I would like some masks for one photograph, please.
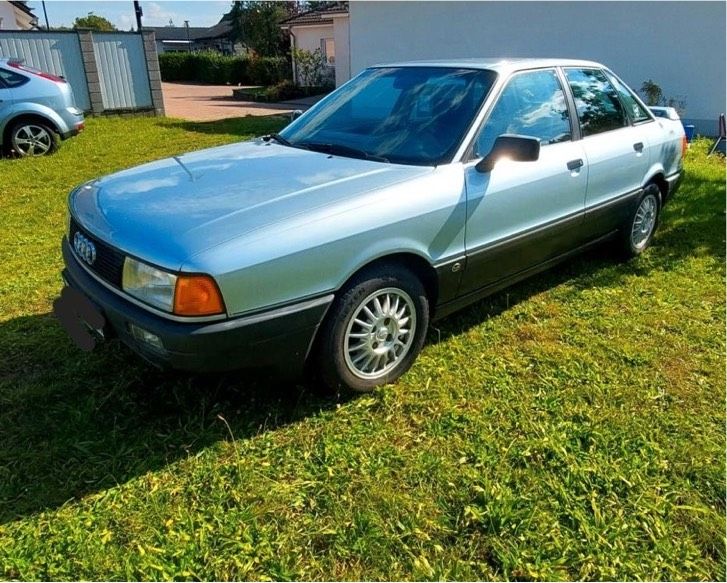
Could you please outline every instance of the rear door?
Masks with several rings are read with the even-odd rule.
[[[467,262],[460,290],[461,295],[473,292],[548,260],[576,246],[581,240],[584,201],[588,171],[581,142],[577,140],[567,104],[563,78],[555,68],[517,72],[506,83],[476,138],[470,160],[465,163],[467,198],[466,248]],[[490,151],[497,137],[505,133],[537,137],[541,144],[539,161],[531,162],[498,161],[494,169],[486,173],[477,172],[475,164]]]
[[[569,67],[564,69],[574,100],[579,120],[583,146],[588,165],[588,181],[585,204],[585,227],[592,239],[621,227],[629,215],[649,167],[648,133],[643,125],[633,123],[627,114],[615,88],[602,69]]]
[[[5,127],[9,115],[13,100],[13,92],[6,80],[11,75],[3,69],[0,68],[0,131]]]

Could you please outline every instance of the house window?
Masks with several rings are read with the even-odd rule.
[[[321,40],[321,50],[326,59],[328,65],[335,65],[335,44],[333,38],[325,38]]]

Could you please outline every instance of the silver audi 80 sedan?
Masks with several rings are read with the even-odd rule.
[[[58,138],[66,139],[79,133],[84,127],[84,118],[83,111],[76,107],[71,86],[62,78],[26,65],[21,60],[0,58],[0,148],[20,156],[39,156],[53,153],[58,148]]]
[[[546,59],[478,60],[399,63],[368,68],[275,134],[146,164],[83,184],[69,195],[69,227],[63,245],[65,287],[55,311],[81,347],[91,349],[99,337],[115,335],[152,363],[194,371],[266,366],[297,375],[310,365],[328,385],[363,391],[396,379],[412,365],[424,342],[428,323],[603,241],[628,257],[641,253],[652,241],[661,209],[678,186],[686,144],[679,120],[656,118],[631,89],[606,67],[594,62]]]

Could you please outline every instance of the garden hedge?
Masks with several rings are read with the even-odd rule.
[[[210,51],[204,52],[171,52],[159,54],[159,59],[162,81],[183,81],[214,84],[272,85],[291,77],[291,66],[289,60],[283,57],[263,57],[229,56]]]

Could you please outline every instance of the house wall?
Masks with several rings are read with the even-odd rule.
[[[321,49],[321,39],[326,38],[334,38],[336,54],[336,62],[338,62],[338,42],[335,41],[334,28],[334,24],[325,24],[323,25],[305,25],[295,26],[291,28],[292,33],[295,37],[295,47],[301,49],[312,52],[317,49]]]
[[[665,96],[683,99],[686,103],[685,122],[696,124],[698,133],[709,135],[716,133],[718,115],[725,110],[725,2],[719,2],[440,2],[395,2],[350,2],[351,74],[356,74],[372,64],[404,60],[465,57],[555,57],[591,59],[605,64],[637,90],[646,79],[652,79],[662,87]]]
[[[296,26],[292,30],[296,38],[296,48],[303,49],[309,51],[313,51],[321,48],[320,40],[323,38],[334,38],[334,29],[331,23],[326,25]]]
[[[333,21],[335,49],[336,51],[335,76],[335,82],[337,87],[344,83],[351,78],[351,68],[350,53],[349,49],[350,41],[349,27],[350,19],[347,17],[336,17]]]
[[[0,30],[16,30],[19,28],[16,22],[15,9],[8,1],[0,0]]]

